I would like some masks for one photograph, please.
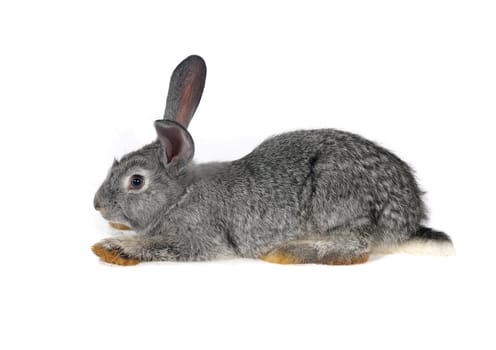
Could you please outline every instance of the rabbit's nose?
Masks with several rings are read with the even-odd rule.
[[[96,196],[94,199],[94,208],[98,211],[100,211],[101,210],[101,206],[99,201]]]

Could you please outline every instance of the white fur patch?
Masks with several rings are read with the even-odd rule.
[[[449,242],[445,242],[429,241],[417,239],[413,239],[406,242],[398,246],[392,247],[378,247],[375,249],[373,249],[373,253],[380,254],[403,253],[418,255],[441,256],[455,256],[455,250],[453,244]]]

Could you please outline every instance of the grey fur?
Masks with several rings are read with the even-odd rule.
[[[331,259],[349,261],[378,247],[393,247],[411,239],[423,228],[420,223],[426,217],[420,191],[409,166],[387,150],[357,135],[332,129],[321,129],[290,132],[267,139],[253,151],[241,159],[229,162],[197,164],[183,160],[167,159],[169,143],[158,131],[158,140],[114,162],[109,174],[95,196],[95,205],[109,221],[130,225],[139,234],[135,237],[109,238],[100,243],[105,249],[118,251],[124,257],[144,261],[192,261],[207,260],[228,256],[258,258],[278,249],[299,258],[304,262],[320,262]],[[126,180],[133,174],[145,175],[145,190],[128,190]],[[184,139],[193,140],[186,129],[177,124],[177,133],[188,133]],[[171,105],[168,98],[168,107],[175,111],[180,107]],[[171,88],[177,85],[171,78]],[[170,122],[169,127],[174,128],[174,122]],[[169,120],[172,113],[166,112]]]

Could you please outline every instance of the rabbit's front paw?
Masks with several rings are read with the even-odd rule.
[[[92,246],[92,251],[105,262],[118,265],[127,266],[136,265],[141,261],[134,258],[126,253],[125,245],[126,247],[125,241],[121,239],[110,238],[103,240],[96,244]]]

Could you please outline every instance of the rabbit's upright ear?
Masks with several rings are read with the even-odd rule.
[[[181,169],[191,161],[194,155],[194,143],[190,134],[183,126],[176,122],[167,120],[157,120],[154,124],[158,138],[161,143],[163,152],[162,162],[167,168],[172,166],[178,169]]]
[[[197,55],[192,55],[183,60],[176,68],[171,76],[164,117],[165,120],[172,120],[187,128],[193,116],[200,101],[204,87],[206,76],[206,65],[203,59]]]

